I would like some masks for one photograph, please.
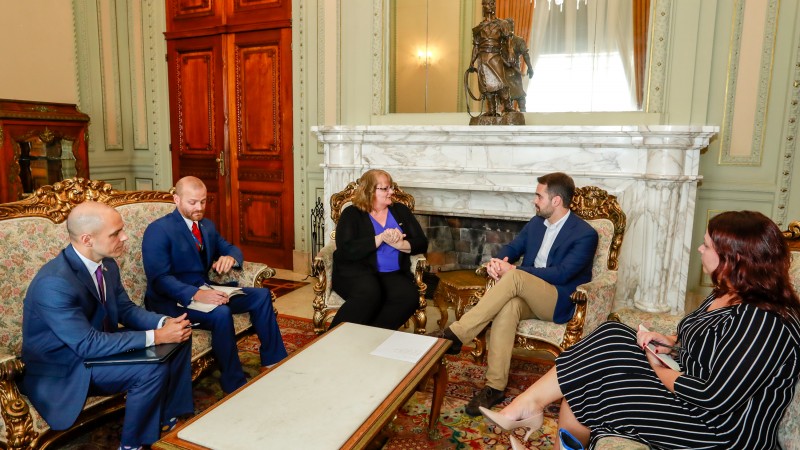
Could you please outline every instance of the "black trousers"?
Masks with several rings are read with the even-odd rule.
[[[367,274],[357,277],[334,277],[332,287],[345,301],[336,314],[331,324],[331,328],[342,322],[347,322],[373,326],[388,329],[397,329],[401,326],[413,315],[419,304],[419,291],[410,274],[399,271],[373,274]]]

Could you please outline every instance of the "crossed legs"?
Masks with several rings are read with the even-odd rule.
[[[489,323],[493,322],[489,343],[489,350],[487,376],[487,385],[498,390],[505,390],[517,326],[520,320],[534,318],[551,321],[558,295],[555,287],[539,278],[521,270],[512,270],[501,278],[481,299],[478,304],[450,326],[450,330],[463,342],[468,342],[475,338]]]

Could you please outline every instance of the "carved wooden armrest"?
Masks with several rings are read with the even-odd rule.
[[[3,352],[0,352],[0,381],[15,380],[17,376],[21,375],[24,365],[20,359],[16,356],[7,354]]]
[[[315,295],[312,304],[314,312],[314,318],[313,322],[317,333],[322,333],[324,330],[325,308],[327,307],[326,300],[330,295],[333,263],[333,253],[335,250],[335,242],[331,242],[320,250],[312,262],[311,271],[311,275],[318,280],[313,286],[313,290]]]
[[[15,380],[21,375],[24,365],[20,359],[15,356],[0,353],[0,412],[5,428],[8,448],[28,448],[36,434],[33,430],[33,423],[28,405],[20,393]]]
[[[426,312],[427,302],[426,297],[427,285],[423,280],[423,274],[430,271],[430,266],[424,254],[419,254],[415,255],[411,255],[411,269],[413,273],[415,283],[417,286],[419,294],[419,305],[412,318],[415,325],[415,334],[425,334],[427,323],[427,316]]]
[[[420,297],[419,308],[423,310],[427,307],[427,302],[425,297],[427,286],[423,279],[423,274],[430,271],[430,266],[424,254],[420,254],[416,255],[411,255],[411,267],[414,275],[414,279],[420,293]]]
[[[588,332],[593,331],[612,309],[614,300],[613,295],[616,282],[616,272],[604,272],[589,282],[579,285],[569,298],[576,306],[575,313],[567,324],[561,347],[566,350],[575,343]],[[607,299],[603,294],[611,296]]]

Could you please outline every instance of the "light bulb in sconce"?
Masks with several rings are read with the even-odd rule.
[[[420,66],[427,66],[433,64],[433,52],[430,50],[425,50],[419,49],[417,53],[418,62]]]

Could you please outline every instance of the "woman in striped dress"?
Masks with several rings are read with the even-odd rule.
[[[541,426],[543,407],[562,398],[558,424],[591,448],[600,437],[611,435],[624,436],[647,444],[654,448],[727,449],[778,449],[777,428],[785,409],[791,401],[800,368],[800,303],[789,278],[790,254],[780,231],[770,219],[757,212],[723,212],[711,220],[699,250],[704,272],[709,273],[716,288],[699,308],[682,319],[675,337],[644,331],[637,332],[623,324],[607,322],[557,358],[556,366],[499,413],[486,410],[486,417],[508,430],[523,426],[537,429]],[[669,368],[642,347],[652,342],[681,347],[676,358],[680,371]],[[670,348],[655,346],[658,353],[670,352]]]

